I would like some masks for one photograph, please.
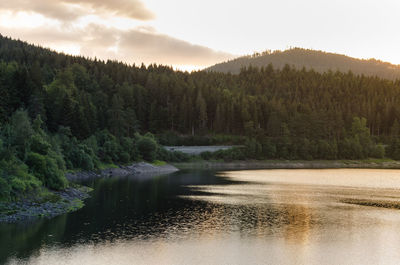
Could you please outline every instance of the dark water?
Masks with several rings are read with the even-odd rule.
[[[86,207],[76,212],[26,225],[0,225],[0,263],[17,264],[400,264],[400,210],[355,205],[342,202],[349,199],[400,201],[400,172],[395,170],[261,170],[257,171],[240,171],[216,173],[209,171],[186,171],[164,176],[148,178],[131,177],[115,179],[100,179],[84,183],[94,188],[91,198],[86,201]]]

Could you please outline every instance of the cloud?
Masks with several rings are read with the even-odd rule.
[[[146,31],[134,29],[122,34],[119,43],[119,47],[124,56],[134,55],[138,60],[149,63],[154,62],[165,64],[192,64],[205,66],[231,58],[232,58],[232,55],[222,52],[215,51],[207,47],[199,45],[195,45],[190,43],[167,35]]]
[[[102,10],[106,12],[112,12],[116,14],[114,15],[127,17],[142,20],[149,20],[154,18],[155,16],[151,11],[147,9],[143,3],[139,0],[61,0],[69,3],[79,4],[80,5],[89,7],[93,9]]]
[[[156,16],[149,10],[145,6],[140,0],[13,0],[11,1],[0,1],[0,10],[6,10],[16,12],[22,11],[39,13],[43,16],[67,22],[71,21],[86,15],[111,15],[140,20],[148,20],[152,19]]]
[[[205,46],[197,45],[163,34],[159,34],[154,28],[148,27],[140,27],[129,30],[123,30],[96,24],[90,24],[84,28],[63,26],[59,27],[48,26],[31,29],[21,29],[17,31],[3,27],[0,27],[2,34],[58,50],[59,51],[70,52],[63,47],[78,47],[81,55],[85,56],[94,57],[105,60],[109,59],[113,59],[131,63],[139,64],[143,63],[147,64],[154,63],[178,66],[195,66],[204,67],[233,58],[234,56],[228,53],[216,51]]]
[[[135,28],[122,29],[118,23],[113,26],[104,22],[114,18],[129,18],[143,21],[153,19],[155,14],[148,10],[141,0],[18,0],[0,1],[0,13],[7,14],[11,19],[5,19],[0,25],[1,34],[24,40],[60,51],[103,59],[113,59],[131,63],[139,64],[143,63],[147,64],[154,63],[178,66],[206,66],[232,58],[232,54],[216,51],[204,46],[194,44],[163,34],[158,33],[157,30],[147,25],[143,25]],[[40,25],[27,24],[33,20],[35,16],[39,16]],[[25,14],[23,19],[15,19],[15,14]],[[21,27],[20,21],[24,22]]]

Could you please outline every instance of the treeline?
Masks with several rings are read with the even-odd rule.
[[[318,72],[323,73],[329,71],[329,70],[345,72],[351,71],[356,74],[370,76],[376,76],[387,79],[395,80],[400,78],[400,66],[372,59],[366,60],[358,59],[339,54],[308,49],[296,48],[292,48],[284,51],[272,51],[268,50],[261,53],[254,53],[253,55],[240,57],[229,61],[217,64],[206,69],[210,71],[238,74],[242,68],[251,66],[261,68],[272,64],[274,68],[281,69],[287,64],[300,70],[304,67],[307,69],[313,69]]]
[[[270,66],[260,69],[251,67],[243,70],[237,75],[201,72],[187,73],[175,71],[168,67],[154,65],[137,67],[111,61],[105,62],[64,55],[5,38],[0,39],[0,122],[6,122],[17,109],[23,108],[28,110],[29,115],[33,120],[39,113],[50,132],[57,132],[59,126],[69,127],[73,135],[79,139],[84,139],[105,128],[118,137],[124,136],[131,137],[138,131],[144,133],[149,131],[157,134],[167,131],[198,135],[213,133],[236,135],[278,137],[288,134],[292,137],[303,137],[314,140],[342,140],[351,128],[354,117],[365,117],[371,135],[385,142],[391,137],[398,135],[398,125],[400,118],[400,82],[355,75],[351,73],[329,72],[321,74],[311,70],[296,70],[288,66],[279,71]]]
[[[213,159],[236,160],[253,159],[289,159],[293,160],[300,159],[308,160],[317,159],[331,160],[338,159],[354,159],[377,158],[383,158],[385,155],[385,149],[384,145],[376,143],[371,136],[368,128],[366,125],[366,118],[354,117],[350,131],[346,133],[346,137],[338,140],[309,139],[304,137],[291,137],[288,130],[284,128],[285,131],[283,137],[248,138],[245,142],[244,146],[229,150],[224,150],[213,153],[202,153],[201,157],[206,160]],[[395,150],[400,151],[399,146],[400,142],[396,142],[396,144],[392,145],[388,148],[389,154],[397,159],[400,154],[394,155]]]

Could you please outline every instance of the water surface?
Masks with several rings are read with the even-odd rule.
[[[0,225],[0,263],[15,264],[257,264],[400,264],[400,210],[349,204],[353,200],[400,202],[400,170],[388,170],[334,169],[330,170],[251,170],[224,172],[200,171],[183,171],[171,175],[148,178],[129,177],[114,179],[99,179],[85,183],[95,189],[91,198],[86,201],[87,206],[76,212],[26,225]]]

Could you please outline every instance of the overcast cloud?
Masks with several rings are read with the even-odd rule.
[[[23,22],[23,26],[14,27],[12,20],[13,15],[0,26],[1,34],[57,50],[105,60],[110,59],[120,60],[129,63],[142,64],[156,63],[177,66],[196,66],[203,67],[232,58],[231,54],[216,51],[204,46],[193,44],[165,34],[160,33],[154,28],[142,22],[156,18],[154,13],[147,8],[141,0],[14,0],[10,1],[0,1],[0,11],[4,11],[16,13],[21,12],[40,14],[46,19],[53,19],[59,23],[43,23],[37,27],[31,27],[29,21]],[[121,28],[102,21],[110,17],[132,19],[128,27]],[[97,20],[88,24],[82,24],[78,19],[90,16],[96,16]],[[136,20],[141,22],[142,26],[137,26]]]
[[[218,52],[206,47],[192,44],[188,42],[177,39],[170,36],[149,31],[134,29],[120,35],[119,46],[122,56],[127,56],[131,53],[140,60],[138,61],[149,62],[159,62],[163,64],[177,64],[205,66],[232,58],[232,55],[222,52]]]
[[[9,1],[0,1],[0,9],[3,10],[19,12],[18,11],[34,12],[43,15],[43,16],[59,20],[71,22],[71,21],[86,15],[90,15],[94,14],[99,15],[105,14],[126,17],[141,20],[148,20],[152,19],[156,16],[149,10],[145,6],[140,0],[32,0],[13,0]]]
[[[82,55],[105,60],[110,59],[114,59],[133,64],[141,64],[142,62],[146,64],[154,63],[178,66],[200,66],[204,67],[226,60],[230,59],[234,56],[227,53],[216,51],[200,45],[195,45],[185,41],[166,35],[158,33],[152,27],[139,27],[127,31],[95,24],[90,24],[84,28],[66,27],[54,27],[50,26],[31,29],[22,29],[17,31],[4,27],[0,27],[1,32],[5,35],[11,36],[44,46],[48,46],[54,49],[75,45],[79,46]]]

